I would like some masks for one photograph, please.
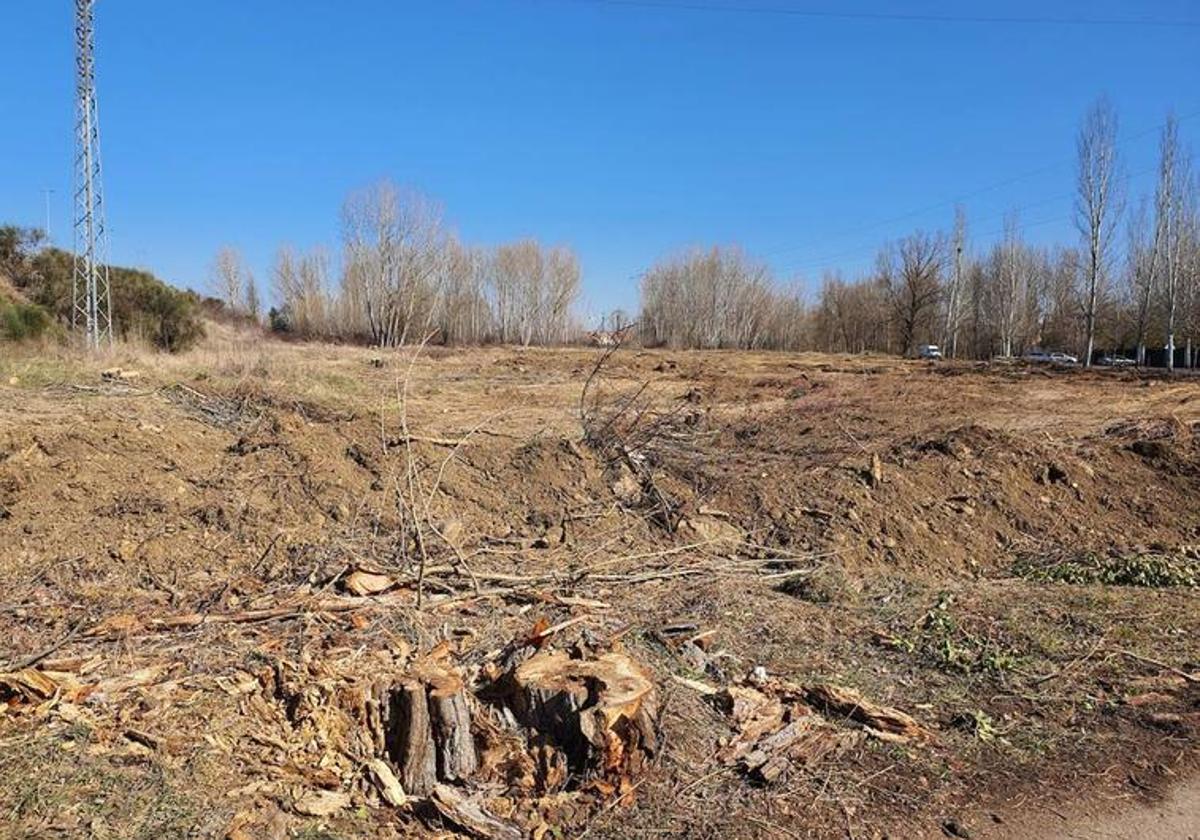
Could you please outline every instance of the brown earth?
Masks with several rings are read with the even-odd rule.
[[[1200,719],[1200,612],[1197,608],[1200,385],[1117,371],[1086,372],[788,354],[619,350],[598,369],[594,351],[428,348],[423,354],[285,344],[223,332],[204,349],[172,359],[124,352],[92,362],[55,349],[0,357],[0,666],[0,698],[0,836],[425,836],[450,829],[446,814],[384,802],[346,698],[356,686],[433,651],[462,672],[485,713],[487,676],[514,648],[618,649],[644,664],[657,687],[660,742],[649,765],[611,790],[568,780],[517,796],[512,778],[487,780],[492,810],[534,836],[853,837],[985,836],[1078,797],[1153,799],[1193,772]],[[765,783],[720,757],[739,728],[707,691],[739,685],[756,666],[792,685],[841,685],[910,715],[931,738],[891,740],[864,731],[861,716],[813,713],[840,747]],[[13,673],[52,682],[15,690]]]

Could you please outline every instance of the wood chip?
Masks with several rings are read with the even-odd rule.
[[[356,569],[345,577],[342,582],[344,591],[356,596],[368,596],[382,593],[395,586],[395,581],[388,575]]]
[[[396,776],[388,764],[382,760],[377,758],[367,761],[367,768],[371,779],[385,802],[394,807],[404,807],[408,801],[408,797]]]
[[[349,794],[339,791],[320,790],[307,792],[298,798],[293,805],[295,811],[303,815],[317,817],[326,817],[346,808],[350,805],[350,798]]]

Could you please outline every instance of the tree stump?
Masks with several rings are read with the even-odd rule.
[[[515,667],[507,680],[505,701],[521,723],[533,730],[544,743],[561,751],[573,776],[629,777],[637,774],[657,747],[656,729],[657,697],[652,679],[634,660],[618,652],[606,653],[592,659],[573,659],[562,651],[542,651]]]
[[[478,757],[471,731],[470,708],[464,683],[458,674],[433,663],[427,663],[414,669],[397,684],[382,687],[382,694],[377,701],[382,737],[382,751],[396,768],[398,778],[406,793],[418,796],[428,795],[438,783],[466,779],[474,773],[478,765]]]

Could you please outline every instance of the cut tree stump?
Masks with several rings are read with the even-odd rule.
[[[435,663],[425,663],[416,667],[397,684],[383,685],[377,690],[383,751],[395,767],[399,781],[406,792],[418,796],[428,795],[439,782],[451,782],[469,778],[478,767],[478,755],[471,731],[471,716],[466,687],[460,675]]]
[[[566,652],[547,650],[534,655],[513,669],[504,688],[506,701],[520,722],[535,731],[544,742],[565,754],[567,766],[574,777],[630,777],[639,773],[656,748],[657,693],[651,678],[638,663],[622,653],[610,652],[588,659],[572,659]]]

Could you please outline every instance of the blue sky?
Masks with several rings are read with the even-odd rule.
[[[584,265],[587,312],[637,304],[637,274],[658,258],[695,245],[737,243],[768,260],[781,279],[797,278],[815,288],[825,268],[865,271],[880,241],[920,228],[949,227],[955,198],[965,201],[976,247],[995,238],[1007,209],[1018,208],[1031,241],[1074,239],[1070,221],[1074,131],[1086,106],[1103,92],[1118,106],[1132,191],[1151,186],[1157,126],[1173,106],[1188,145],[1200,134],[1200,2],[835,2],[831,0],[606,0],[209,0],[203,3],[101,0],[97,4],[98,83],[113,261],[150,268],[176,284],[204,289],[213,253],[225,242],[240,247],[262,280],[279,244],[338,246],[338,212],[346,192],[384,177],[419,188],[444,203],[447,217],[466,240],[486,244],[527,236],[575,247]],[[72,3],[67,0],[8,0],[0,44],[0,220],[43,225],[43,189],[52,188],[51,227],[57,243],[69,245],[73,105]],[[1192,27],[878,19],[878,13],[968,17],[1141,18],[1195,21]],[[771,9],[863,13],[856,18],[789,15]]]

